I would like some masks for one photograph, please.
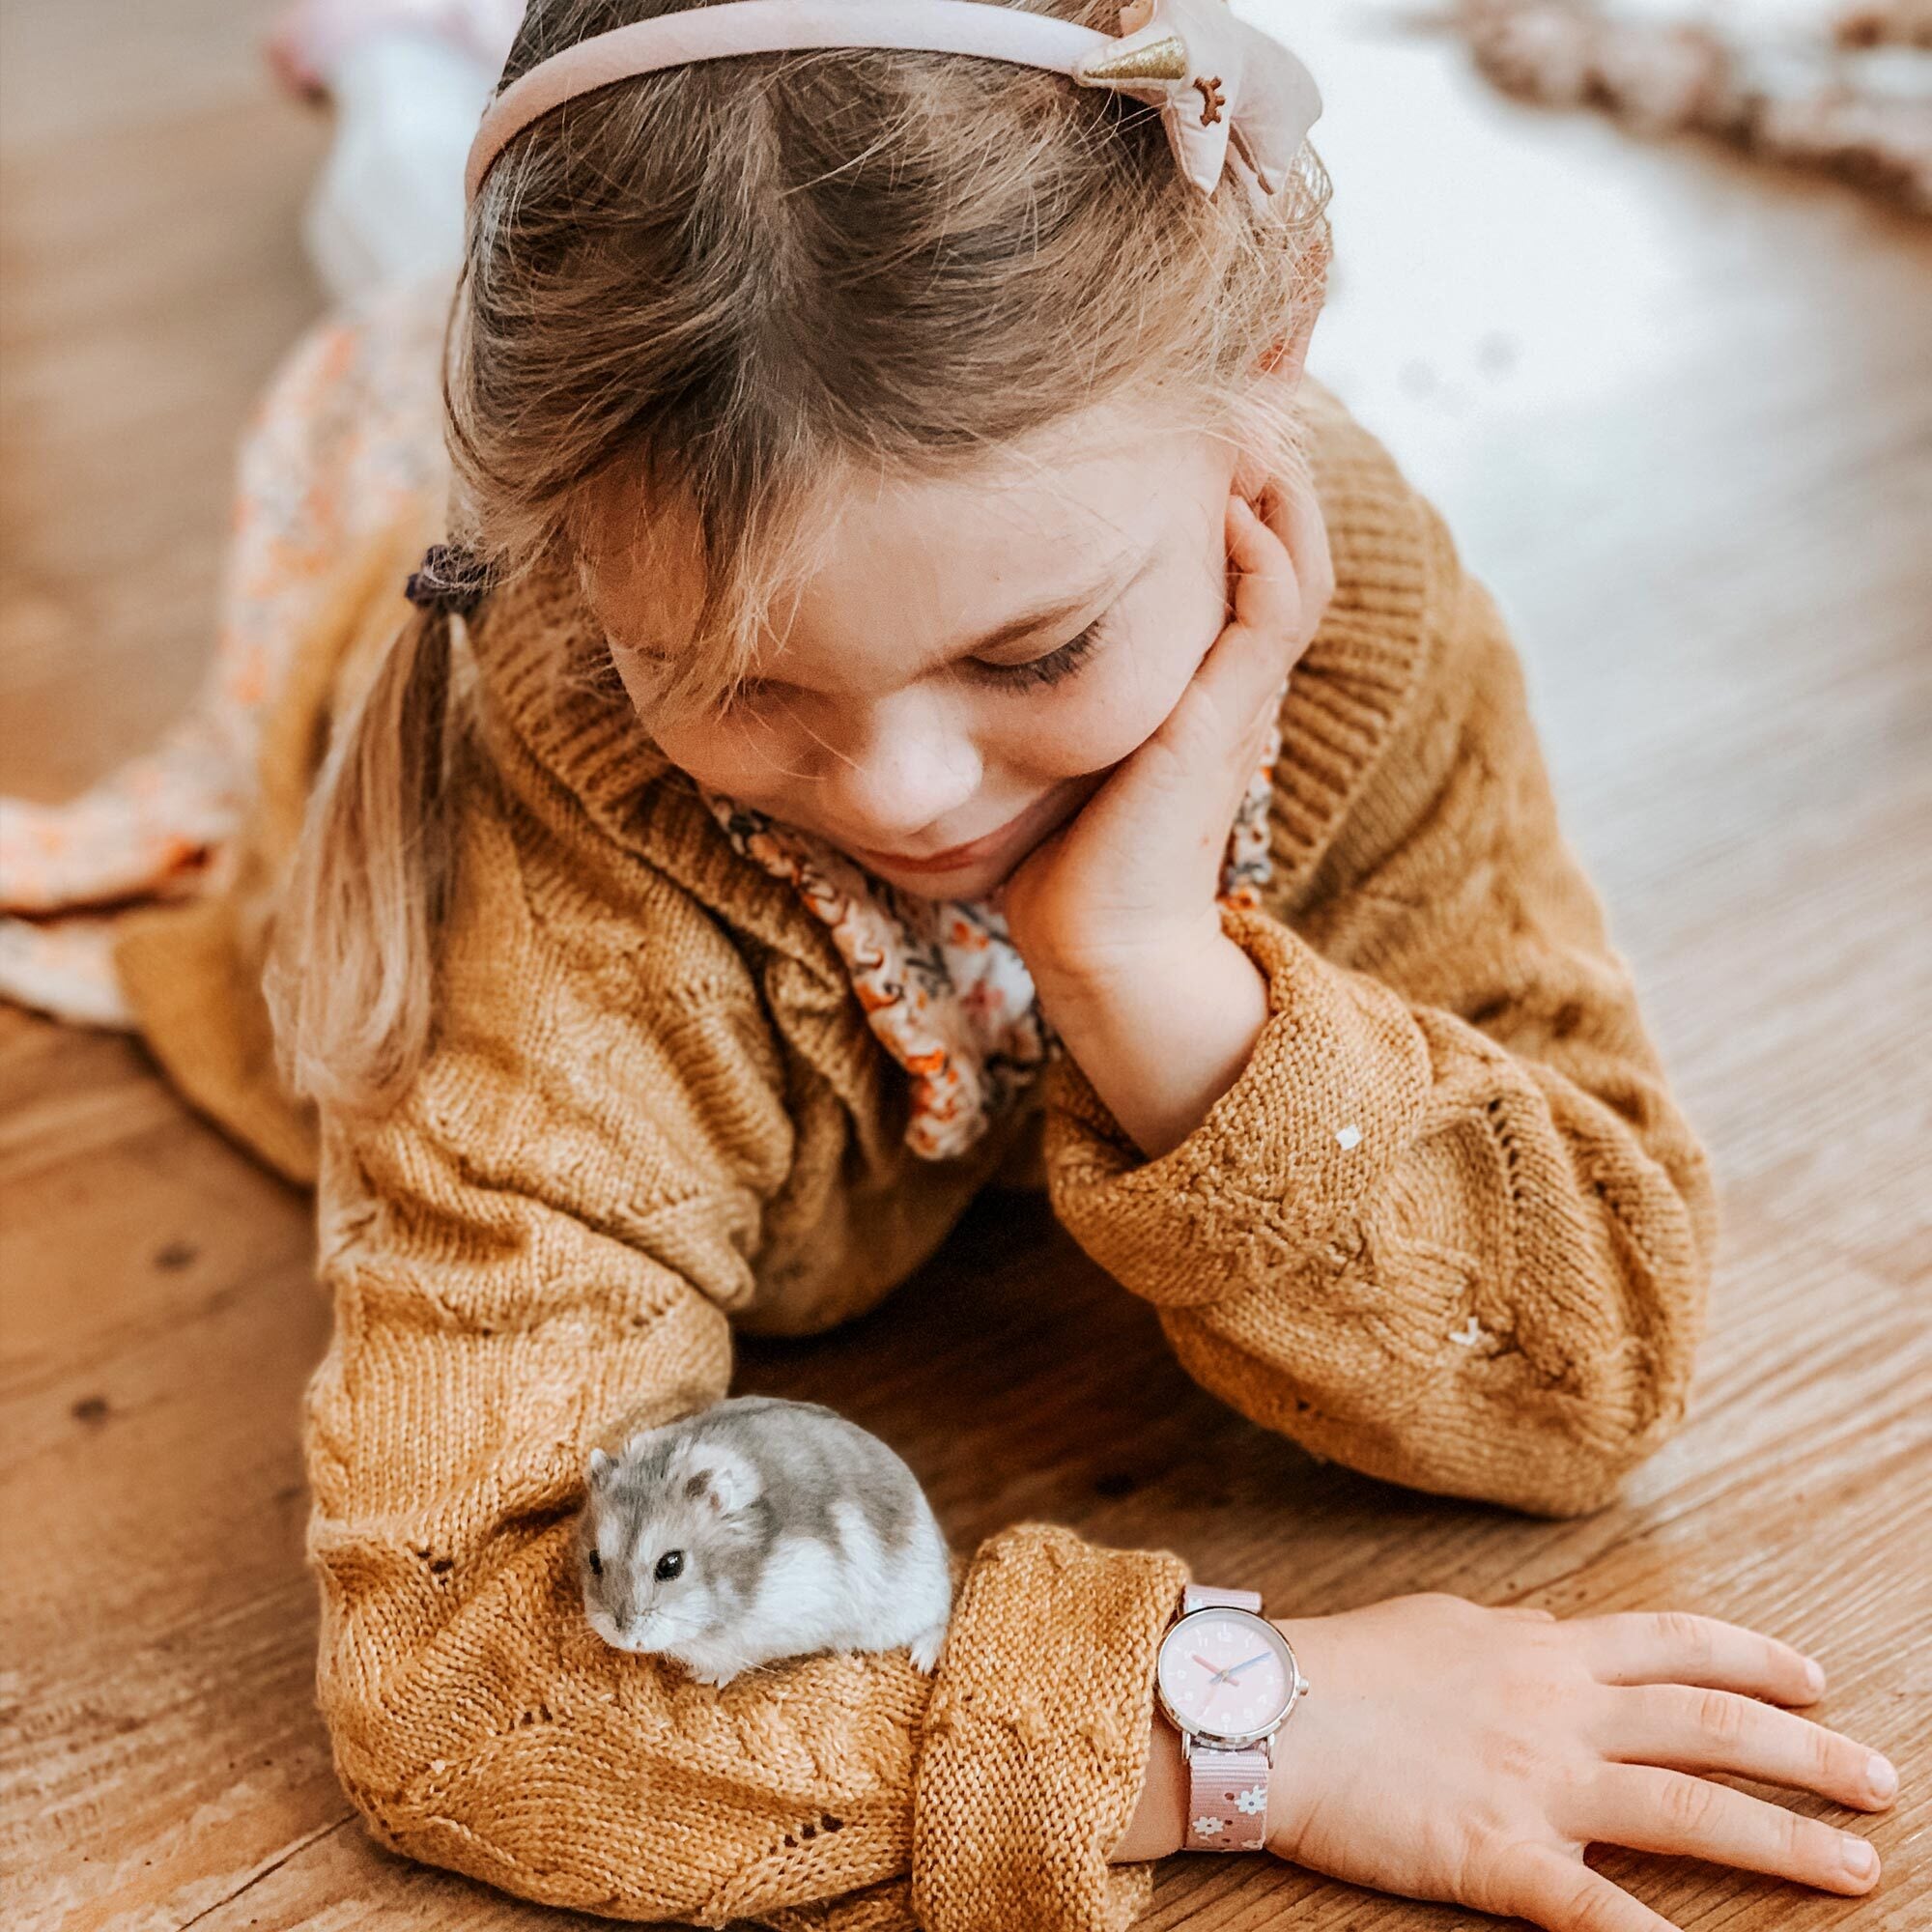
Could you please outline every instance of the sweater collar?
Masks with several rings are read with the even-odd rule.
[[[1272,855],[1278,899],[1292,904],[1311,880],[1425,681],[1423,673],[1439,629],[1447,620],[1457,561],[1441,520],[1406,479],[1389,454],[1323,385],[1304,383],[1309,464],[1328,527],[1336,589],[1317,637],[1293,671],[1281,719],[1283,751],[1276,767]]]
[[[1446,530],[1382,447],[1323,386],[1309,380],[1304,390],[1310,467],[1328,526],[1337,588],[1321,630],[1291,676],[1282,723],[1270,851],[1277,902],[1293,903],[1313,874],[1355,802],[1417,688],[1455,562]],[[825,931],[800,912],[795,893],[736,851],[688,778],[660,753],[638,720],[569,570],[543,566],[498,588],[469,625],[470,648],[481,680],[486,732],[572,797],[603,833],[646,860],[741,930],[840,983],[844,972]]]
[[[495,591],[466,628],[478,680],[480,727],[491,756],[509,783],[537,786],[546,811],[581,811],[603,837],[640,858],[750,937],[811,969],[829,988],[842,986],[842,968],[826,933],[801,915],[793,893],[734,851],[688,775],[670,763],[642,727],[615,672],[601,632],[567,568],[535,567]]]

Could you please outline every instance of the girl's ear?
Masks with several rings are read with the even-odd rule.
[[[1292,335],[1284,338],[1261,355],[1255,367],[1256,389],[1269,392],[1268,400],[1279,411],[1290,406],[1302,380],[1317,317],[1310,313]],[[1233,488],[1260,508],[1262,495],[1274,479],[1272,457],[1264,438],[1260,443],[1243,443],[1233,478]]]
[[[1263,355],[1257,365],[1257,374],[1282,382],[1291,394],[1303,376],[1317,316],[1311,312],[1293,334],[1276,343]]]

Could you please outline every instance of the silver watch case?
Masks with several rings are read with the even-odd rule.
[[[1216,1734],[1199,1728],[1176,1711],[1168,1700],[1156,1662],[1156,1696],[1160,1710],[1180,1736],[1183,1760],[1189,1760],[1196,1742],[1210,1749],[1240,1749],[1259,1745],[1272,1766],[1274,1738],[1311,1690],[1310,1682],[1303,1674],[1292,1645],[1274,1625],[1255,1612],[1229,1605],[1207,1605],[1178,1617],[1162,1634],[1160,1653],[1192,1622],[1233,1617],[1248,1620],[1264,1640],[1278,1646],[1285,1655],[1289,1693],[1284,1707],[1272,1720],[1251,1731],[1231,1735]]]

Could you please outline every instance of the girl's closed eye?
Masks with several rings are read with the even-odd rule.
[[[1009,690],[1047,689],[1074,675],[1092,659],[1105,640],[1106,618],[1096,619],[1074,638],[1040,657],[1015,664],[1000,664],[979,659],[963,659],[957,667],[975,681]],[[741,679],[722,699],[721,709],[731,710],[753,708],[775,696],[782,687],[778,681],[753,678]]]
[[[997,687],[1018,690],[1048,688],[1073,675],[1090,661],[1104,640],[1106,618],[1102,616],[1065,643],[1039,657],[1019,664],[997,664],[972,659],[963,662],[976,680],[990,682]]]

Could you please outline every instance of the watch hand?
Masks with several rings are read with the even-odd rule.
[[[1210,1673],[1209,1690],[1232,1682],[1232,1674],[1227,1670],[1216,1666],[1209,1661],[1197,1652],[1190,1653],[1191,1659]]]
[[[1263,1652],[1233,1667],[1224,1674],[1231,1679],[1268,1656],[1269,1652]]]

